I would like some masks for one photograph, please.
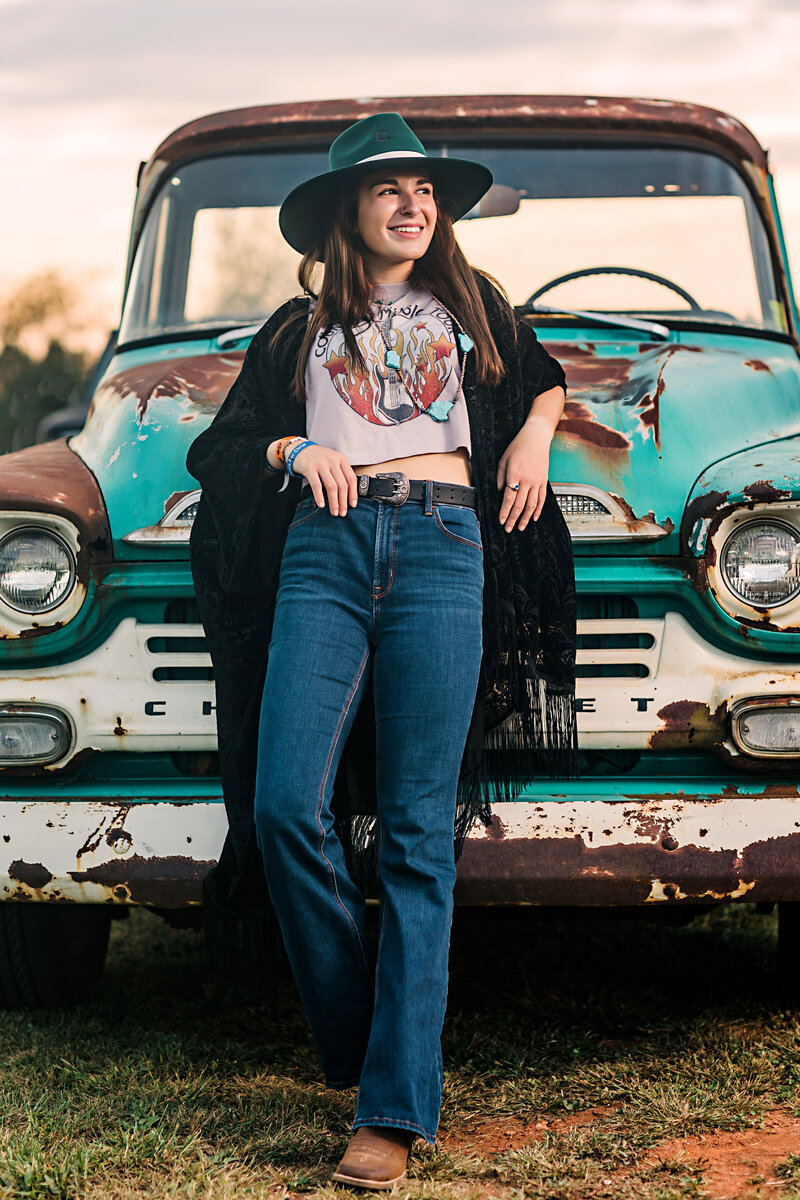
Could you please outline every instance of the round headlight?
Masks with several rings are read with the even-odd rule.
[[[25,528],[16,530],[0,540],[0,599],[16,610],[28,614],[44,613],[60,604],[70,592],[75,580],[75,558],[67,543],[56,534],[44,529]]]
[[[768,608],[783,604],[800,594],[800,535],[790,526],[774,521],[754,522],[739,527],[726,541],[722,555],[722,571],[726,584],[736,596],[751,606]]]

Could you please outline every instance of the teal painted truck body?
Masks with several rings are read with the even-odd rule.
[[[766,155],[734,118],[690,105],[532,97],[462,97],[409,101],[404,110],[427,144],[485,160],[506,190],[496,210],[473,214],[458,229],[469,259],[495,273],[567,374],[569,400],[551,452],[550,474],[573,534],[579,599],[578,705],[583,772],[578,781],[533,780],[516,802],[497,805],[492,827],[473,831],[460,864],[456,898],[465,902],[624,905],[800,900],[800,379],[795,304]],[[351,120],[395,101],[266,107],[207,118],[172,134],[143,169],[135,208],[120,345],[96,391],[84,430],[71,441],[0,457],[0,559],[19,529],[39,529],[73,547],[76,580],[61,602],[36,615],[7,604],[0,575],[0,817],[5,849],[0,888],[6,899],[146,904],[165,909],[199,905],[201,878],[218,853],[226,829],[217,771],[213,681],[192,594],[187,543],[197,486],[184,465],[189,444],[210,421],[236,377],[254,329],[291,290],[292,262],[278,244],[273,217],[282,194],[324,160],[323,147]],[[60,754],[23,757],[27,717],[52,723]],[[564,307],[546,312],[524,302],[548,281]],[[266,264],[255,279],[247,249],[253,246]],[[524,253],[541,227],[542,245]]]

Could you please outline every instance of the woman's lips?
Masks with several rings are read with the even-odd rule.
[[[418,225],[404,225],[406,226],[389,227],[389,231],[403,238],[414,238],[421,235],[423,227]]]

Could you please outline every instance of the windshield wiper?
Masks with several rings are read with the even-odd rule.
[[[550,315],[568,315],[578,317],[592,322],[596,324],[616,326],[633,329],[669,340],[670,332],[668,327],[658,323],[630,317],[624,317],[606,313],[571,309],[534,304],[522,306],[519,311]]]

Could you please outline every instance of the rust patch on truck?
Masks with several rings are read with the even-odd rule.
[[[55,878],[42,864],[12,863],[3,890],[4,898],[37,903],[54,903],[131,904],[175,909],[202,905],[202,880],[215,863],[211,860],[196,860],[181,856],[149,857],[131,855],[82,870],[70,871],[68,877],[74,888],[64,881],[59,889],[46,886]]]
[[[620,353],[610,357],[606,354],[597,354],[592,343],[548,342],[548,347],[564,366],[569,392],[559,432],[575,434],[583,440],[604,450],[629,450],[631,446],[630,434],[636,425],[625,432],[607,426],[598,419],[597,409],[614,401],[630,421],[638,422],[638,432],[646,439],[651,436],[660,451],[660,406],[666,388],[665,371],[668,362],[676,355],[702,353],[702,347],[672,345],[655,347],[651,342],[637,345],[637,356]]]
[[[737,155],[764,169],[767,164],[766,154],[752,133],[737,119],[721,111],[693,103],[625,97],[510,94],[496,95],[403,96],[311,101],[249,107],[216,113],[194,120],[169,135],[156,150],[143,172],[140,191],[148,191],[155,177],[184,155],[235,141],[249,143],[255,140],[277,141],[316,133],[328,143],[335,133],[363,117],[382,111],[400,111],[424,141],[426,131],[456,128],[463,133],[473,127],[476,133],[501,128],[526,129],[551,133],[585,131],[599,137],[603,131],[641,135],[664,134],[689,136],[727,147]]]
[[[572,435],[583,441],[606,451],[625,452],[630,451],[632,444],[629,438],[620,432],[599,422],[589,408],[581,402],[568,399],[565,404],[564,414],[558,426],[558,433]]]
[[[692,499],[686,507],[682,524],[681,542],[693,556],[697,553],[702,556],[708,546],[709,559],[713,563],[716,559],[716,552],[711,539],[718,526],[733,506],[729,502],[730,491],[710,491]],[[703,587],[699,590],[707,590],[707,580],[703,574]],[[692,548],[699,536],[698,550]]]
[[[633,366],[640,364],[640,359],[621,353],[610,358],[604,355],[598,355],[592,343],[574,343],[553,341],[545,337],[545,330],[538,330],[542,340],[547,342],[548,349],[564,366],[569,393],[583,395],[600,405],[618,400],[625,392]]]
[[[42,624],[33,621],[31,627],[20,630],[16,636],[21,640],[37,637],[46,632],[51,632],[63,626],[64,622],[60,619],[49,624]],[[5,640],[11,640],[12,635],[6,634],[0,635],[0,639]],[[78,584],[79,588],[82,585]]]
[[[75,856],[78,861],[86,854],[95,852],[103,839],[104,833],[107,844],[112,844],[117,831],[122,829],[131,809],[131,804],[121,804],[116,806],[110,819],[104,816],[95,829],[88,834],[82,846],[77,851]]]
[[[658,711],[658,716],[664,723],[662,728],[652,733],[648,741],[649,747],[654,750],[684,749],[690,747],[706,747],[716,745],[725,739],[727,724],[727,703],[723,702],[713,712],[708,704],[699,701],[685,700],[668,704]]]
[[[637,407],[641,410],[639,418],[643,427],[652,429],[656,446],[660,447],[660,399],[665,387],[662,370],[659,374],[655,390],[651,393],[646,394],[638,403]]]
[[[187,496],[193,488],[188,490],[178,491],[171,493],[164,503],[164,512],[165,516],[170,510]]]
[[[9,875],[12,882],[20,884],[27,888],[38,890],[45,887],[55,876],[41,863],[29,863],[17,860],[9,865]]]
[[[729,491],[710,491],[694,498],[687,506],[685,517],[685,527],[691,529],[696,521],[708,516],[713,516],[725,509],[728,505]]]
[[[213,860],[198,860],[183,856],[148,857],[132,855],[82,870],[70,871],[70,878],[77,883],[91,883],[100,885],[107,890],[111,901],[169,908],[179,908],[202,903],[202,885],[204,877],[215,864]]]
[[[458,866],[455,900],[461,904],[524,904],[554,906],[643,906],[691,903],[709,904],[741,900],[800,900],[800,833],[755,842],[741,849],[710,850],[701,845],[687,844],[666,848],[657,832],[651,843],[592,845],[580,831],[570,838],[538,837],[534,826],[534,837],[517,839],[467,839]]]
[[[639,397],[636,403],[639,419],[645,430],[652,430],[656,446],[660,449],[660,402],[665,389],[664,373],[667,363],[674,355],[684,353],[702,353],[702,347],[671,345],[654,349],[646,344],[641,350],[646,353],[662,359],[654,386]]]
[[[668,360],[670,347],[667,351],[658,373],[654,387],[641,395],[636,404],[639,420],[645,431],[652,429],[655,445],[660,449],[660,403],[665,387],[664,368]]]
[[[240,371],[244,356],[243,352],[233,352],[225,354],[207,354],[141,364],[109,377],[104,381],[92,403],[89,420],[96,409],[118,401],[134,399],[137,419],[142,422],[151,403],[163,400],[187,399],[199,413],[215,412],[227,394]]]
[[[68,447],[66,439],[60,439],[3,455],[1,506],[5,509],[60,515],[70,521],[79,531],[81,548],[78,561],[78,578],[85,586],[88,581],[87,565],[106,563],[111,560],[111,534],[105,505],[98,483],[88,468]]]
[[[791,489],[778,489],[771,480],[758,480],[743,489],[743,496],[748,500],[754,503],[759,502],[771,503],[783,499],[791,498],[792,494]]]

